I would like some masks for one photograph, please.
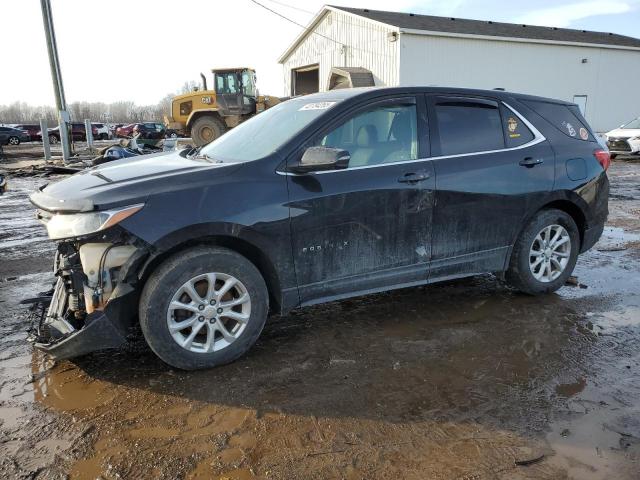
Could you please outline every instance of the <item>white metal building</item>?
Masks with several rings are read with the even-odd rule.
[[[342,71],[371,72],[374,84],[380,86],[413,85],[446,86],[492,89],[497,88],[572,101],[579,105],[595,131],[606,131],[640,115],[640,39],[609,33],[482,21],[331,6],[325,6],[313,19],[308,29],[300,35],[279,59],[284,69],[285,95],[305,94],[335,88],[335,74],[331,77],[332,68],[337,67]],[[367,85],[361,75],[347,86]]]

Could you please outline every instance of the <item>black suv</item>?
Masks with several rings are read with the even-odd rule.
[[[269,313],[285,313],[297,307],[359,295],[490,272],[503,276],[516,288],[531,295],[553,292],[565,284],[580,254],[591,248],[601,235],[607,215],[609,153],[602,148],[575,104],[499,91],[412,87],[339,90],[290,99],[248,120],[205,147],[118,161],[82,172],[34,193],[31,198],[50,236],[59,243],[55,266],[57,283],[36,344],[60,359],[122,344],[137,315],[148,345],[165,362],[183,369],[203,368],[230,362],[248,350],[260,334]]]

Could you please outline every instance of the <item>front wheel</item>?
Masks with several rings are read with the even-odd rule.
[[[178,368],[188,370],[207,368],[231,362],[241,356],[255,343],[265,323],[268,311],[268,295],[265,283],[258,269],[244,257],[228,249],[213,247],[196,247],[180,253],[166,260],[149,278],[143,290],[139,305],[139,315],[142,331],[149,346],[164,362]]]
[[[49,135],[49,143],[52,144],[57,144],[59,141],[58,137],[54,135]]]
[[[19,137],[14,136],[10,136],[8,140],[8,144],[11,145],[16,146],[20,144],[20,140]]]
[[[506,280],[513,286],[522,292],[534,295],[556,291],[565,284],[575,267],[580,247],[580,235],[575,222],[571,216],[560,210],[551,209],[538,212],[520,235],[515,245],[511,256],[509,269],[506,273]]]

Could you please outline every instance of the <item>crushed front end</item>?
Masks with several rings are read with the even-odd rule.
[[[31,299],[26,303],[42,303],[45,310],[34,327],[31,338],[37,348],[47,352],[57,359],[76,357],[93,351],[121,347],[124,343],[137,312],[138,294],[138,282],[137,271],[148,255],[147,245],[117,225],[118,217],[127,218],[121,212],[131,212],[132,206],[121,209],[105,212],[53,212],[39,207],[37,216],[47,228],[50,237],[58,241],[54,264],[55,285],[52,291],[36,299]],[[34,194],[31,201],[40,207],[38,194]],[[143,205],[135,205],[136,212]]]

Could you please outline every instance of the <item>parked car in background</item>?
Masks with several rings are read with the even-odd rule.
[[[40,131],[40,127],[39,124],[19,124],[14,126],[14,128],[21,130],[27,131],[30,137],[30,141],[36,141],[38,136],[38,132]]]
[[[116,128],[116,137],[123,138],[127,138],[132,136],[133,134],[133,128],[137,124],[133,123],[131,124],[123,125]]]
[[[92,123],[92,127],[94,128],[94,134],[93,132],[94,139],[105,140],[109,139],[110,135],[110,131],[108,125],[101,123]]]
[[[86,141],[86,132],[84,123],[76,122],[70,123],[70,132],[72,141]],[[48,134],[50,144],[55,144],[60,142],[60,134],[59,127],[56,127],[48,129]],[[92,133],[95,139],[99,130],[93,126],[92,127]],[[38,132],[40,136],[42,132]]]
[[[360,295],[493,272],[521,291],[534,296],[553,292],[565,285],[579,257],[600,239],[608,213],[609,184],[606,171],[611,160],[575,104],[511,92],[429,87],[339,89],[290,99],[254,116],[192,154],[185,150],[111,163],[46,186],[30,196],[51,239],[59,243],[55,257],[57,284],[35,345],[61,359],[125,344],[128,330],[137,320],[150,347],[164,362],[184,370],[227,364],[245,353],[259,337],[269,313],[284,314],[295,308]],[[430,307],[426,291],[423,308]]]
[[[165,137],[165,128],[164,124],[160,123],[152,122],[145,122],[143,123],[138,123],[134,125],[132,132],[133,135],[139,134],[141,139],[161,139]]]
[[[2,126],[4,127],[0,127],[0,145],[11,145],[15,146],[20,144],[22,142],[28,142],[32,139],[29,134],[26,130],[17,129],[17,128]]]
[[[607,141],[607,145],[611,154],[611,157],[614,158],[618,155],[635,155],[640,154],[640,117],[639,117],[626,124],[622,125],[618,128],[610,131],[605,134]]]

